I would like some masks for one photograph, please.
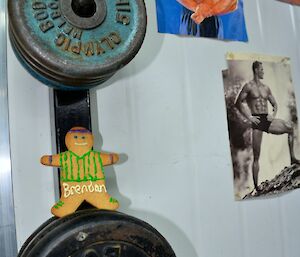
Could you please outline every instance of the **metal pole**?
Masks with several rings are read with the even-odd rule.
[[[16,233],[15,218],[13,196],[12,174],[10,150],[9,130],[8,109],[8,94],[7,71],[7,19],[6,11],[7,1],[5,0],[0,0],[0,45],[1,43],[0,52],[0,253],[1,257],[17,257],[17,248]]]
[[[55,121],[56,151],[59,153],[67,150],[65,143],[65,135],[72,127],[79,126],[85,127],[91,131],[91,127],[90,94],[89,90],[75,91],[64,91],[53,89],[53,101],[54,111],[52,119]],[[58,186],[60,181],[56,181]]]

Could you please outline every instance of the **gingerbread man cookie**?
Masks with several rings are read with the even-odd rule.
[[[41,164],[49,166],[60,167],[60,171],[61,197],[58,203],[53,206],[51,210],[52,214],[59,217],[62,217],[75,212],[84,200],[99,209],[115,210],[119,206],[118,201],[111,197],[107,192],[105,182],[105,178],[103,166],[114,164],[119,160],[119,156],[116,154],[110,154],[102,153],[92,150],[93,142],[93,136],[91,132],[85,128],[81,127],[74,127],[66,134],[65,141],[68,151],[53,155],[46,155],[41,158]]]

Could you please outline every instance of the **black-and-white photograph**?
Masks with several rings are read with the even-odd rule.
[[[227,56],[228,70],[223,71],[223,76],[228,125],[229,137],[233,168],[235,199],[240,200],[260,196],[277,194],[300,187],[300,148],[298,130],[298,120],[295,95],[292,82],[290,59],[286,57],[278,57],[250,54],[243,54],[229,53]]]

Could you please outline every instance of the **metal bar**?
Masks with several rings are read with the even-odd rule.
[[[9,130],[8,103],[8,94],[7,71],[7,30],[6,32],[7,18],[6,10],[7,0],[0,0],[0,56],[1,56],[0,61],[0,132],[1,130],[0,139],[0,253],[1,257],[13,257],[17,256],[17,247],[16,232],[14,208],[13,196],[12,175],[10,151]]]
[[[59,152],[66,151],[65,140],[65,136],[68,131],[73,127],[78,126],[84,127],[91,130],[90,102],[89,90],[77,91],[68,91],[54,90],[54,107],[56,134],[57,151]]]
[[[54,112],[55,126],[56,146],[57,152],[62,152],[67,150],[65,144],[65,136],[68,131],[73,127],[78,126],[85,127],[91,131],[91,126],[90,103],[90,95],[89,90],[75,91],[69,91],[53,90]],[[59,181],[60,176],[58,176]],[[59,182],[55,184],[59,184]]]

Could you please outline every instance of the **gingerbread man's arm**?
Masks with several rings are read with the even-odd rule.
[[[103,166],[111,165],[118,162],[119,160],[119,155],[114,153],[108,153],[110,154],[104,153],[100,153],[101,161],[102,159]]]
[[[42,156],[40,161],[41,163],[42,164],[47,166],[60,167],[60,155],[58,154],[54,155],[46,155]]]

